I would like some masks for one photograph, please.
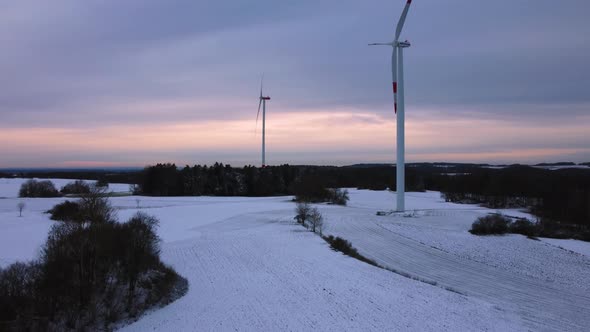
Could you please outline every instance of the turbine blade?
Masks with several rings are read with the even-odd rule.
[[[258,112],[257,113],[256,122],[255,133],[256,135],[257,125],[257,124],[259,116],[262,103],[263,102],[262,98],[262,96],[259,100]]]
[[[405,22],[408,11],[412,0],[407,0],[406,4],[404,8],[399,21],[398,22],[395,35],[395,41],[397,42],[401,33],[403,26]]]
[[[397,56],[398,48],[394,46],[392,54],[392,65],[391,63],[392,69],[392,83],[393,87],[394,105],[394,111],[396,115],[397,113],[397,64],[398,66]]]

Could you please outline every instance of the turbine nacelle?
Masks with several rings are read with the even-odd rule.
[[[261,96],[260,99],[263,100],[269,100],[272,99],[268,96],[265,97]]]
[[[397,46],[401,48],[407,48],[411,46],[410,42],[407,40],[401,42],[397,42]]]

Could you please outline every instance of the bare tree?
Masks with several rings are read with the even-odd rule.
[[[139,210],[140,207],[140,202],[141,202],[139,198],[136,198],[135,201],[136,201],[136,205]]]
[[[19,217],[22,217],[22,212],[25,206],[25,203],[21,201],[17,205],[17,207],[19,211]]]
[[[319,232],[320,236],[322,236],[324,223],[322,222],[324,221],[323,217],[317,208],[312,208],[309,215],[309,221],[313,232]]]
[[[328,189],[329,194],[330,198],[330,202],[333,204],[342,205],[346,206],[349,199],[349,195],[348,190],[344,189],[335,188],[331,189]]]
[[[306,202],[301,202],[297,203],[296,208],[295,210],[296,214],[295,220],[299,223],[306,227],[307,227],[306,222],[309,219],[311,208],[310,204]]]
[[[103,187],[91,186],[90,193],[82,195],[79,201],[80,209],[80,223],[84,225],[91,223],[108,223],[116,221],[116,212],[109,202],[108,197],[107,188]]]

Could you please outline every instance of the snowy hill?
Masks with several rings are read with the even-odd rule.
[[[163,260],[189,280],[189,293],[172,304],[141,317],[136,323],[122,327],[124,331],[183,331],[206,330],[272,331],[281,330],[435,331],[590,330],[589,266],[588,243],[573,241],[577,252],[563,249],[551,242],[530,240],[522,236],[478,237],[466,232],[476,217],[492,211],[475,206],[444,203],[436,192],[410,193],[406,197],[409,213],[376,217],[376,211],[390,208],[396,200],[392,192],[351,190],[349,207],[318,205],[327,221],[325,233],[341,236],[351,241],[360,252],[384,266],[425,282],[414,280],[389,271],[371,266],[331,250],[323,240],[293,222],[294,206],[289,197],[254,198],[236,197],[113,197],[112,202],[123,220],[140,209],[159,218]],[[32,259],[42,244],[52,221],[42,212],[64,199],[27,199],[22,218],[17,217],[15,183],[0,183],[0,208],[0,266],[17,260]],[[511,215],[527,215],[521,211],[503,211]]]

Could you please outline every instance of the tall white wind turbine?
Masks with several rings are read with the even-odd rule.
[[[261,107],[262,105],[262,167],[266,167],[265,158],[265,121],[266,105],[266,101],[272,99],[268,96],[263,96],[263,82],[264,76],[263,74],[261,81],[260,90],[259,103],[256,121],[256,127],[259,116]]]
[[[392,75],[394,102],[394,110],[397,116],[397,150],[396,173],[397,211],[405,211],[405,136],[404,129],[405,125],[404,108],[404,92],[403,69],[403,49],[410,46],[409,41],[398,41],[412,0],[407,0],[399,21],[398,22],[393,42],[387,43],[375,43],[369,44],[370,46],[377,45],[385,45],[393,47],[392,58]]]

